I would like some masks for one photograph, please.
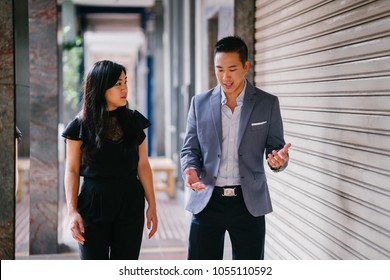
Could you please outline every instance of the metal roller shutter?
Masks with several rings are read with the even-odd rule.
[[[283,0],[273,1],[257,0],[255,19],[255,86],[279,96],[284,123],[286,141],[293,143],[289,168],[285,172],[277,174],[268,173],[268,178],[275,212],[267,216],[266,259],[390,259],[390,54],[390,0],[370,1],[346,0],[342,1],[294,0]]]

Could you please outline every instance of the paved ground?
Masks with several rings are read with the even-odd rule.
[[[167,194],[158,192],[156,193],[158,209],[159,225],[158,231],[152,239],[147,239],[148,232],[145,226],[144,237],[141,252],[140,259],[148,260],[153,259],[167,259],[171,260],[182,259],[186,259],[187,249],[188,223],[190,219],[190,215],[184,210],[183,200],[183,195],[178,194],[175,199],[170,199]],[[28,256],[28,235],[29,227],[28,223],[29,217],[29,203],[27,198],[23,198],[17,205],[16,218],[16,259],[78,259],[78,253],[75,251],[76,245],[67,232],[66,228],[63,230],[62,239],[65,245],[61,246],[67,248],[64,253],[53,255],[42,255]]]
[[[151,239],[147,237],[148,232],[145,227],[144,237],[140,256],[140,260],[185,260],[187,257],[187,242],[189,227],[191,216],[184,208],[184,195],[182,191],[178,191],[175,199],[170,199],[166,193],[160,192],[156,193],[159,223],[159,229],[155,236]],[[26,195],[17,205],[16,210],[16,259],[49,259],[66,260],[79,259],[76,249],[77,245],[71,237],[67,227],[67,223],[65,220],[59,231],[59,237],[63,244],[59,247],[63,252],[59,254],[41,255],[28,255],[29,209],[29,203]],[[225,259],[231,259],[231,247],[230,242],[226,237],[225,246]],[[61,210],[66,212],[66,209]]]

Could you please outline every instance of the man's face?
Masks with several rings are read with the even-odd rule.
[[[226,95],[234,95],[238,96],[242,90],[244,86],[244,82],[245,76],[249,68],[249,61],[246,61],[244,65],[242,63],[239,57],[239,54],[234,52],[217,52],[214,58],[215,72],[217,79]]]

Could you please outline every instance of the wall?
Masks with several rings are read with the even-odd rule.
[[[234,0],[234,34],[242,38],[245,42],[247,46],[248,50],[248,59],[250,63],[250,67],[246,76],[246,77],[253,85],[254,81],[254,47],[255,41],[254,34],[255,16],[254,18],[255,8],[255,0],[248,0],[244,1],[238,0]]]
[[[183,1],[179,0],[166,0],[163,2],[164,16],[164,35],[163,37],[164,51],[163,57],[164,61],[163,69],[164,79],[164,102],[165,110],[164,114],[165,122],[165,155],[173,159],[175,163],[179,164],[179,154],[183,141],[183,134],[185,130],[186,120],[189,103],[189,99],[193,94],[194,84],[194,72],[193,53],[195,47],[193,43],[194,17],[193,9],[194,1],[190,0]],[[160,65],[156,65],[156,71],[162,70]]]
[[[42,254],[57,253],[58,249],[57,242],[58,212],[58,143],[58,71],[57,20],[57,0],[29,0],[30,70],[30,132],[31,136],[30,145],[30,254]]]
[[[0,34],[2,34],[0,38],[0,133],[0,203],[1,207],[0,216],[0,260],[13,259],[15,254],[14,249],[14,236],[15,232],[14,228],[15,214],[14,208],[15,206],[15,140],[14,136],[15,116],[15,88],[14,63],[15,59],[14,44],[14,30],[13,19],[15,15],[13,13],[13,1],[10,0],[0,1]]]
[[[275,211],[266,218],[268,222],[266,252],[267,259],[390,259],[390,138],[390,52],[390,1],[310,1],[256,1],[256,32],[255,81],[257,86],[279,96],[285,127],[285,139],[292,144],[290,165],[283,174],[269,174],[268,178]]]
[[[234,26],[235,22],[234,5],[235,5],[233,0],[204,0],[202,1],[196,1],[196,12],[197,16],[196,27],[196,65],[196,94],[206,91],[211,87],[217,86],[217,82],[214,71],[214,64],[212,52],[217,41],[225,36],[234,35],[235,30]],[[215,40],[211,42],[209,39]],[[214,26],[210,26],[211,23]]]

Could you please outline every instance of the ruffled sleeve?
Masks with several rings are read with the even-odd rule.
[[[151,122],[139,112],[136,110],[135,109],[134,114],[136,119],[139,126],[143,129],[147,128],[147,127],[151,126]]]
[[[76,116],[76,118],[69,122],[65,129],[62,133],[62,137],[66,138],[64,139],[77,140],[82,140],[82,129],[80,120]]]
[[[134,110],[134,114],[137,124],[142,130],[138,135],[138,143],[139,145],[143,142],[146,137],[146,136],[143,130],[148,127],[151,126],[151,122],[139,112],[136,110]]]

